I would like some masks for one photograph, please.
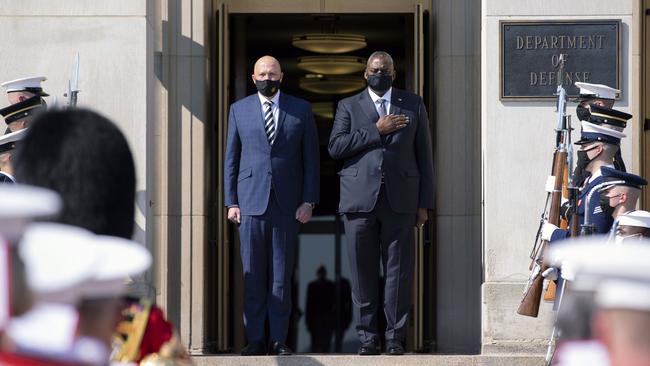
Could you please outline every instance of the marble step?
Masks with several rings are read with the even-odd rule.
[[[224,355],[194,356],[193,360],[196,366],[333,366],[386,366],[390,365],[407,366],[540,366],[544,365],[543,355],[537,354],[504,354],[462,355],[420,355],[388,356],[329,355],[309,354],[278,357],[274,356],[266,356],[244,357],[236,355]]]

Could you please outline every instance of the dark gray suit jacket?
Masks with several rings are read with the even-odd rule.
[[[340,173],[340,194],[339,213],[370,212],[374,208],[380,188],[382,172],[385,177],[385,189],[391,208],[397,213],[415,213],[418,208],[432,209],[434,205],[434,177],[431,138],[427,113],[421,98],[415,94],[393,88],[391,99],[391,114],[404,114],[410,118],[410,125],[386,136],[383,141],[375,124],[379,118],[367,89],[354,96],[344,99],[339,102],[328,146],[330,155],[335,159],[345,159],[344,166]]]

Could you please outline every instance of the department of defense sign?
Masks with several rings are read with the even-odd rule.
[[[621,20],[589,20],[587,21],[500,21],[501,37],[501,99],[506,100],[555,98],[559,57],[564,53],[566,62],[565,88],[569,96],[576,96],[579,91],[573,84],[578,81],[601,84],[620,89],[620,58]]]

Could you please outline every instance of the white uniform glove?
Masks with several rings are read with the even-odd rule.
[[[542,228],[541,237],[542,240],[550,241],[552,235],[553,235],[554,231],[559,229],[560,228],[555,225],[551,224],[546,221],[545,221]]]

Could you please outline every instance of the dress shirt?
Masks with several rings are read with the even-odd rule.
[[[383,96],[379,96],[369,88],[368,89],[369,94],[374,104],[378,114],[379,114],[379,109],[380,103],[377,102],[380,98],[385,100],[384,104],[386,109],[386,115],[390,114],[391,108],[391,104],[392,86]]]

